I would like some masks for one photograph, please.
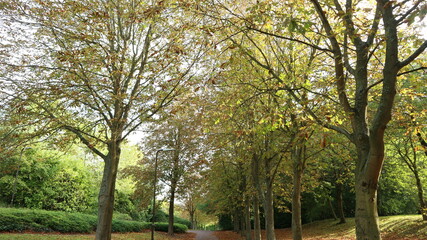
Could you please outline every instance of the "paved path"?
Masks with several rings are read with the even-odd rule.
[[[205,231],[197,230],[194,230],[190,231],[187,232],[191,232],[196,234],[196,240],[218,240],[218,238],[214,236],[212,231]]]

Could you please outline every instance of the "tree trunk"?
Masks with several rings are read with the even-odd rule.
[[[176,187],[176,183],[172,183],[171,190],[170,190],[171,192],[169,204],[169,208],[168,225],[168,235],[172,236],[173,234],[174,236],[174,204]]]
[[[356,199],[356,209],[355,216],[357,240],[379,240],[381,239],[377,206],[377,191],[378,183],[384,157],[384,144],[383,140],[384,132],[379,134],[371,129],[369,139],[368,141],[359,142],[356,145],[358,149],[358,160],[356,174],[356,183],[355,187]]]
[[[235,210],[233,216],[233,231],[237,233],[240,231],[240,221],[239,214],[237,210]]]
[[[339,216],[340,220],[339,224],[347,223],[346,222],[343,206],[343,185],[340,183],[338,183],[334,186],[336,186],[336,195],[338,211]]]
[[[275,236],[274,225],[274,212],[273,197],[273,193],[272,184],[270,184],[270,180],[267,176],[267,186],[265,198],[265,224],[267,240],[276,240]]]
[[[379,227],[379,221],[377,209],[377,202],[376,189],[370,188],[366,186],[366,181],[363,177],[357,181],[356,192],[356,216],[355,220],[356,224],[356,235],[358,240],[377,240],[381,239]]]
[[[174,233],[174,203],[176,190],[179,178],[179,158],[178,151],[176,150],[174,155],[171,181],[170,198],[169,207],[168,228],[168,235],[172,236]]]
[[[259,172],[259,159],[256,154],[253,154],[251,161],[251,165],[252,181],[254,185],[255,191],[253,199],[254,219],[254,239],[257,240],[261,240],[261,231],[260,212],[259,210],[260,206],[260,198],[262,198],[262,190],[260,185]]]
[[[334,219],[335,220],[337,220],[338,219],[333,206],[332,202],[330,198],[327,199],[332,215]]]
[[[296,145],[292,154],[293,162],[293,181],[292,204],[292,234],[293,240],[302,240],[302,230],[301,209],[301,188],[302,176],[304,168],[304,165],[302,157],[302,147]]]
[[[121,149],[120,148],[120,142],[112,141],[108,146],[108,153],[104,160],[105,163],[104,167],[103,176],[100,188],[98,199],[98,222],[96,232],[96,240],[111,240],[112,221],[114,204],[114,199],[115,185]]]
[[[418,171],[417,169],[414,169],[414,176],[415,176],[418,193],[418,195],[420,206],[420,210],[424,221],[427,221],[427,211],[426,206],[423,195],[423,190],[421,180],[419,176]]]
[[[249,202],[248,197],[246,197],[245,204],[245,230],[246,240],[252,240],[252,230],[250,216],[250,200]]]
[[[195,229],[196,228],[195,219],[195,208],[193,204],[192,205],[189,212],[191,225],[191,229]]]
[[[254,215],[254,240],[261,240],[261,229],[260,218],[259,203],[259,199],[257,195],[255,194],[253,203]]]
[[[245,219],[244,208],[245,207],[240,207],[239,213],[240,212],[239,216],[240,220],[240,230],[239,232],[242,237],[244,237],[246,233]]]

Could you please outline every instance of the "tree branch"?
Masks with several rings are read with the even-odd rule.
[[[73,127],[66,125],[62,126],[62,128],[63,128],[74,133],[82,142],[83,143],[92,151],[103,159],[105,160],[106,156],[105,154],[104,154],[92,145],[83,135],[81,131]]]
[[[300,43],[304,45],[306,45],[315,49],[328,52],[333,52],[333,51],[327,48],[323,48],[318,46],[301,40],[294,38],[287,37],[280,35],[272,33],[258,29],[249,26],[247,27],[249,30],[253,30],[260,33],[270,36],[276,37],[282,39],[283,39]]]
[[[413,6],[412,8],[408,9],[408,11],[403,14],[398,20],[397,18],[397,22],[398,24],[403,21],[418,7],[420,3],[424,2],[426,0],[418,0]]]
[[[399,68],[402,68],[410,63],[418,57],[427,47],[427,41],[426,39],[423,43],[413,54],[403,61],[399,62],[398,65]]]
[[[321,20],[327,34],[333,50],[335,66],[336,84],[338,92],[340,102],[345,112],[350,113],[348,114],[353,114],[353,110],[349,102],[346,92],[346,85],[344,73],[343,57],[341,51],[339,44],[337,40],[329,22],[318,0],[310,0],[313,4]]]

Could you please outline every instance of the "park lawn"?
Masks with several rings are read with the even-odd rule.
[[[380,223],[382,231],[383,240],[416,240],[427,239],[427,222],[423,222],[421,215],[402,215],[400,216],[389,216],[380,218]],[[355,240],[354,218],[348,218],[346,224],[337,224],[337,221],[331,220],[325,220],[303,225],[303,235],[305,240],[330,240],[334,239],[347,240]],[[0,240],[79,240],[94,240],[94,234],[67,234],[19,233],[1,233]],[[113,240],[150,240],[150,232],[144,232],[142,233],[135,233],[113,234]],[[156,232],[156,240],[175,240],[179,239],[186,240],[194,240],[194,234],[190,233],[181,234],[177,234],[173,237],[169,237],[166,233]],[[235,240],[242,239],[236,233],[228,231],[219,231],[214,234],[221,240]],[[288,240],[292,239],[290,228],[286,229],[277,229],[276,234],[277,240]]]
[[[95,238],[94,234],[65,234],[37,233],[0,233],[0,240],[94,240]],[[151,240],[151,232],[144,232],[142,233],[122,233],[112,234],[112,240]],[[165,233],[156,233],[155,238],[157,240],[176,240],[180,239],[184,240],[195,240],[194,234],[190,233],[179,234],[175,234],[172,238]]]
[[[423,222],[421,215],[401,215],[397,216],[392,216],[380,217],[380,223],[383,240],[416,240],[427,239],[427,222]],[[307,240],[355,240],[355,225],[354,218],[348,218],[346,224],[337,224],[338,221],[332,220],[328,220],[318,221],[303,225],[303,238]],[[219,231],[215,233],[219,240],[236,240],[241,239],[238,234],[230,231]],[[292,234],[291,229],[287,228],[288,229],[276,229],[276,240],[292,240]],[[263,239],[265,239],[265,234],[263,231]]]

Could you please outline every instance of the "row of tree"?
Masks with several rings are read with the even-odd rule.
[[[339,173],[333,182],[339,190],[340,178],[348,178],[346,171],[336,167],[354,158],[356,218],[356,234],[358,239],[380,239],[377,208],[377,190],[387,146],[397,146],[396,153],[404,159],[415,176],[419,175],[417,151],[425,145],[422,120],[426,116],[423,103],[425,77],[419,73],[426,68],[425,50],[427,43],[417,31],[425,15],[426,3],[420,0],[400,1],[378,0],[374,3],[343,1],[324,2],[316,0],[274,1],[140,1],[136,0],[32,1],[17,1],[2,4],[1,71],[2,130],[4,138],[24,133],[25,137],[9,143],[15,145],[44,136],[56,137],[59,144],[67,145],[74,139],[78,139],[105,163],[98,198],[98,216],[97,239],[110,239],[116,181],[123,143],[129,135],[153,122],[156,136],[147,141],[148,149],[173,148],[169,172],[171,195],[171,211],[173,211],[173,194],[184,175],[190,179],[199,179],[208,159],[214,168],[229,169],[224,163],[229,159],[240,171],[223,182],[225,186],[238,185],[238,191],[231,191],[227,197],[228,204],[241,202],[234,214],[245,216],[243,221],[249,229],[249,196],[254,196],[255,228],[259,239],[259,205],[264,209],[268,240],[274,240],[274,214],[277,179],[292,176],[293,239],[301,239],[301,193],[305,185],[313,187],[317,181],[306,183],[303,177],[313,164]],[[393,129],[406,128],[405,136],[418,140],[417,145],[404,151],[401,139],[394,140],[394,144],[385,144],[385,130],[391,118],[398,90],[402,97],[399,116]],[[327,162],[319,161],[318,157],[325,154]],[[343,136],[353,147],[344,143]],[[421,190],[420,203],[424,206]],[[213,176],[222,172],[213,170]]]

